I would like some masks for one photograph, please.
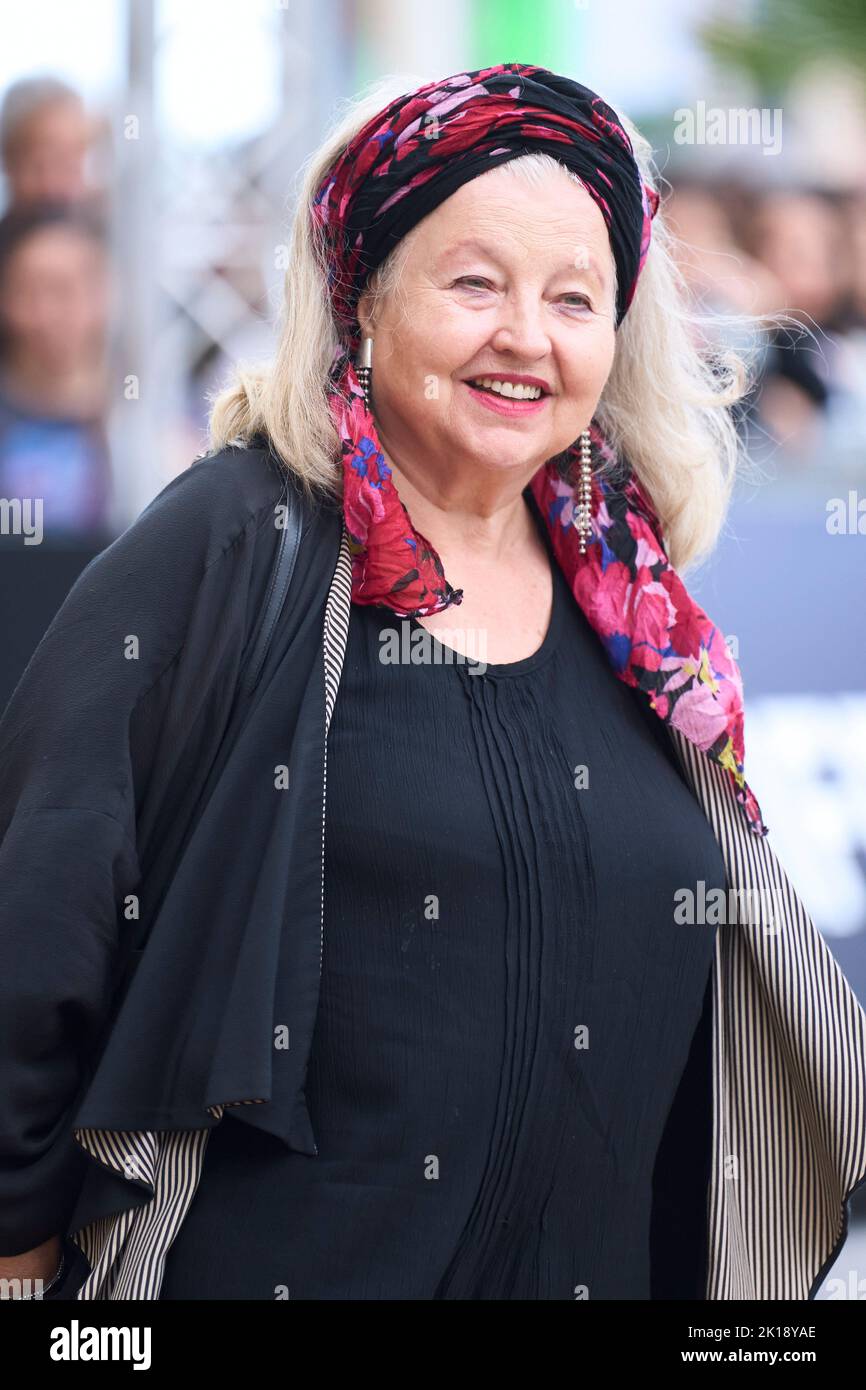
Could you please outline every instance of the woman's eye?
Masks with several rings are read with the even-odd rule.
[[[490,282],[479,276],[465,276],[455,280],[454,285],[463,285],[473,289],[481,289],[490,288]],[[572,301],[571,307],[584,308],[592,311],[592,304],[586,295],[575,292],[562,297],[565,302]]]

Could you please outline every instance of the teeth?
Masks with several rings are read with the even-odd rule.
[[[484,387],[504,396],[520,400],[538,399],[542,394],[541,388],[533,386],[503,382],[490,378],[475,379],[473,384]]]

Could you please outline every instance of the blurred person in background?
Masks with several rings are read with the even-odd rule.
[[[779,306],[810,331],[778,331],[771,333],[756,404],[762,424],[783,447],[787,464],[814,465],[823,438],[837,373],[837,357],[848,281],[850,253],[841,212],[828,197],[807,191],[781,190],[759,195],[746,233],[747,248],[783,288]]]
[[[6,206],[10,208],[42,202],[69,203],[91,202],[94,213],[102,211],[102,191],[87,184],[86,160],[99,128],[88,114],[80,94],[65,82],[52,76],[23,78],[6,91],[0,111],[0,158],[6,185]]]
[[[708,312],[722,314],[771,314],[778,309],[784,296],[782,283],[769,268],[738,245],[720,189],[677,180],[668,203],[668,219],[679,243],[675,247],[677,262],[692,293]]]
[[[784,299],[783,285],[771,271],[738,244],[728,207],[731,200],[729,189],[676,178],[668,206],[668,217],[674,237],[673,251],[684,280],[703,312],[714,317],[717,340],[736,352],[754,350],[753,380],[748,390],[732,407],[732,417],[748,452],[756,452],[754,435],[763,433],[761,424],[755,419],[759,388],[768,357],[768,339],[754,340],[750,329],[745,328],[749,315],[772,316]]]
[[[851,249],[851,267],[848,327],[866,331],[866,192],[852,196],[848,199],[845,210]]]
[[[750,231],[751,251],[782,286],[788,301],[782,307],[806,321],[810,319],[825,330],[834,331],[838,328],[846,294],[849,255],[845,230],[839,207],[828,197],[816,193],[779,190],[763,194],[757,199]]]
[[[866,472],[866,193],[853,193],[843,200],[841,212],[845,247],[845,294],[835,319],[832,391],[826,437],[827,459],[842,465],[847,464],[856,473]]]
[[[34,204],[10,210],[0,221],[0,496],[7,498],[42,498],[44,534],[87,534],[106,526],[111,494],[111,472],[105,425],[108,385],[106,341],[110,291],[110,276],[103,230],[90,213],[74,206]]]

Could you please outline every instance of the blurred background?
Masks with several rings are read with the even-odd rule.
[[[747,769],[779,855],[858,995],[866,1003],[866,8],[860,0],[533,0],[168,0],[34,0],[5,10],[0,70],[0,705],[4,704],[45,628],[80,570],[205,448],[208,399],[235,360],[270,357],[296,172],[345,99],[373,78],[405,73],[407,86],[506,60],[546,65],[588,85],[637,123],[653,144],[686,275],[700,301],[713,310],[758,314],[786,310],[811,331],[766,334],[754,389],[737,418],[750,466],[739,485],[722,544],[688,585],[724,630],[746,682]],[[866,1299],[866,1229],[860,1220],[820,1297]],[[855,1214],[866,1219],[862,1190]]]

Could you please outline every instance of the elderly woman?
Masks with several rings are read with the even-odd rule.
[[[4,985],[19,1031],[4,1043],[2,1246],[7,1270],[58,1275],[49,1298],[490,1299],[810,1298],[845,1237],[848,1196],[866,1175],[866,1019],[768,845],[758,805],[744,778],[742,685],[721,633],[690,596],[676,570],[710,551],[722,523],[737,447],[729,409],[745,389],[742,369],[699,356],[665,240],[646,144],[586,87],[534,66],[508,64],[435,82],[376,107],[360,102],[309,165],[292,238],[282,342],[272,371],[242,376],[215,404],[211,452],[173,482],[78,581],[31,663],[2,722]]]

